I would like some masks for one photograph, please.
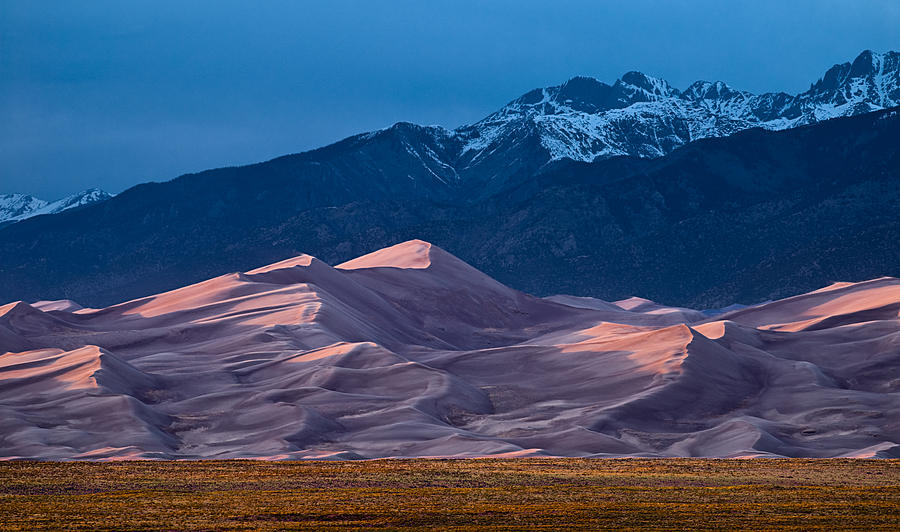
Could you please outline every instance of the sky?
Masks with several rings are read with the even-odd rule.
[[[143,181],[162,181],[206,168],[252,163],[325,145],[350,135],[405,121],[454,127],[476,121],[533,88],[559,84],[576,75],[587,75],[611,83],[628,70],[639,70],[684,88],[697,79],[722,80],[742,90],[802,92],[834,64],[852,60],[862,50],[900,50],[900,1],[896,0],[575,1],[359,0],[234,2],[99,0],[89,2],[0,0],[0,193],[21,192],[51,200],[92,186],[116,193]]]

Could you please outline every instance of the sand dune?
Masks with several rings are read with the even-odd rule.
[[[616,302],[573,296],[537,298],[510,289],[426,241],[409,241],[332,267],[306,255],[242,273],[225,275],[173,291],[100,309],[86,309],[71,301],[13,302],[0,307],[0,454],[5,458],[84,459],[183,458],[351,459],[402,456],[835,456],[900,457],[900,279],[837,284],[811,293],[709,317],[691,309],[669,308],[638,297]]]

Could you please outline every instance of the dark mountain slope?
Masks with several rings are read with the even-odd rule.
[[[900,231],[900,123],[896,114],[884,121],[874,117],[840,120],[782,133],[748,131],[730,138],[697,142],[655,161],[620,160],[583,165],[566,165],[539,178],[533,188],[540,192],[519,204],[506,206],[482,252],[486,256],[492,248],[506,251],[497,260],[517,269],[509,278],[502,271],[495,274],[533,292],[588,293],[613,299],[634,294],[689,306],[710,307],[737,301],[753,302],[811,290],[837,280],[854,280],[900,273],[900,249],[896,244]]]
[[[697,141],[657,160],[622,157],[587,163],[558,161],[501,193],[477,202],[453,198],[467,189],[418,158],[427,152],[407,151],[409,135],[424,135],[439,150],[441,139],[432,129],[403,126],[380,132],[382,145],[369,152],[359,136],[327,148],[243,168],[226,168],[183,177],[168,183],[141,185],[97,206],[24,221],[0,231],[0,300],[68,298],[90,305],[101,305],[178,286],[228,271],[243,270],[307,251],[332,264],[412,237],[430,240],[513,287],[540,294],[569,292],[612,299],[634,294],[680,305],[719,306],[736,301],[751,302],[816,288],[835,280],[851,280],[900,274],[900,192],[900,112],[893,110],[834,120],[780,132],[748,130],[726,138]],[[392,172],[355,171],[375,154],[391,153]],[[413,179],[429,185],[418,188],[400,185]]]
[[[888,111],[780,132],[749,130],[727,138],[698,141],[657,160],[620,159],[584,164],[571,163],[546,171],[528,187],[539,191],[523,202],[502,207],[495,236],[487,240],[481,254],[492,248],[499,250],[497,261],[519,268],[513,277],[492,273],[525,289],[542,293],[558,291],[618,298],[633,294],[691,306],[712,306],[737,301],[758,301],[813,289],[838,280],[853,280],[900,273],[900,186],[900,112]]]

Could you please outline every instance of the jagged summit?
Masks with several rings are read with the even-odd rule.
[[[663,79],[652,77],[637,71],[630,71],[622,76],[614,85],[619,87],[621,91],[630,97],[625,101],[632,103],[642,101],[655,101],[680,95],[678,90],[672,87]]]
[[[523,109],[529,109],[541,114],[560,114],[568,112],[599,113],[610,110],[624,108],[639,102],[657,101],[663,99],[677,96],[681,94],[664,80],[652,77],[637,71],[629,71],[611,85],[592,77],[584,76],[575,76],[559,86],[535,89],[514,100],[496,113],[500,116],[512,114]],[[491,120],[490,116],[484,120]]]
[[[532,130],[551,160],[566,158],[586,161],[620,155],[656,157],[666,154],[680,146],[697,139],[726,136],[740,130],[755,127],[780,130],[841,116],[849,116],[900,105],[900,54],[893,52],[879,54],[866,50],[853,61],[833,66],[809,91],[795,95],[779,92],[756,95],[733,88],[723,81],[697,81],[681,92],[662,80],[637,71],[628,72],[611,85],[590,77],[574,77],[561,85],[532,90],[475,124],[460,129],[473,138],[463,149],[477,151],[471,158],[478,159],[480,154],[494,154],[519,132]]]
[[[752,96],[750,93],[735,90],[726,83],[722,81],[708,82],[710,81],[696,81],[687,88],[682,94],[683,98],[694,101],[699,100],[719,100],[732,97],[737,94]]]
[[[854,61],[835,65],[816,83],[804,95],[804,101],[810,101],[829,104],[835,108],[840,108],[855,104],[860,105],[863,112],[900,105],[900,53],[893,51],[881,54],[866,50],[859,55]]]

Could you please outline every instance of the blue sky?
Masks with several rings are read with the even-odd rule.
[[[697,79],[722,80],[737,88],[753,91],[802,92],[834,63],[852,60],[862,49],[900,50],[900,0],[660,1],[379,1],[145,2],[135,1],[47,2],[0,0],[0,192],[25,192],[52,199],[93,185],[116,193],[138,182],[167,180],[184,173],[220,166],[249,163],[320,146],[355,133],[405,121],[454,127],[478,119],[532,88],[558,84],[575,75],[590,75],[610,83],[630,69],[662,77],[681,89]]]

